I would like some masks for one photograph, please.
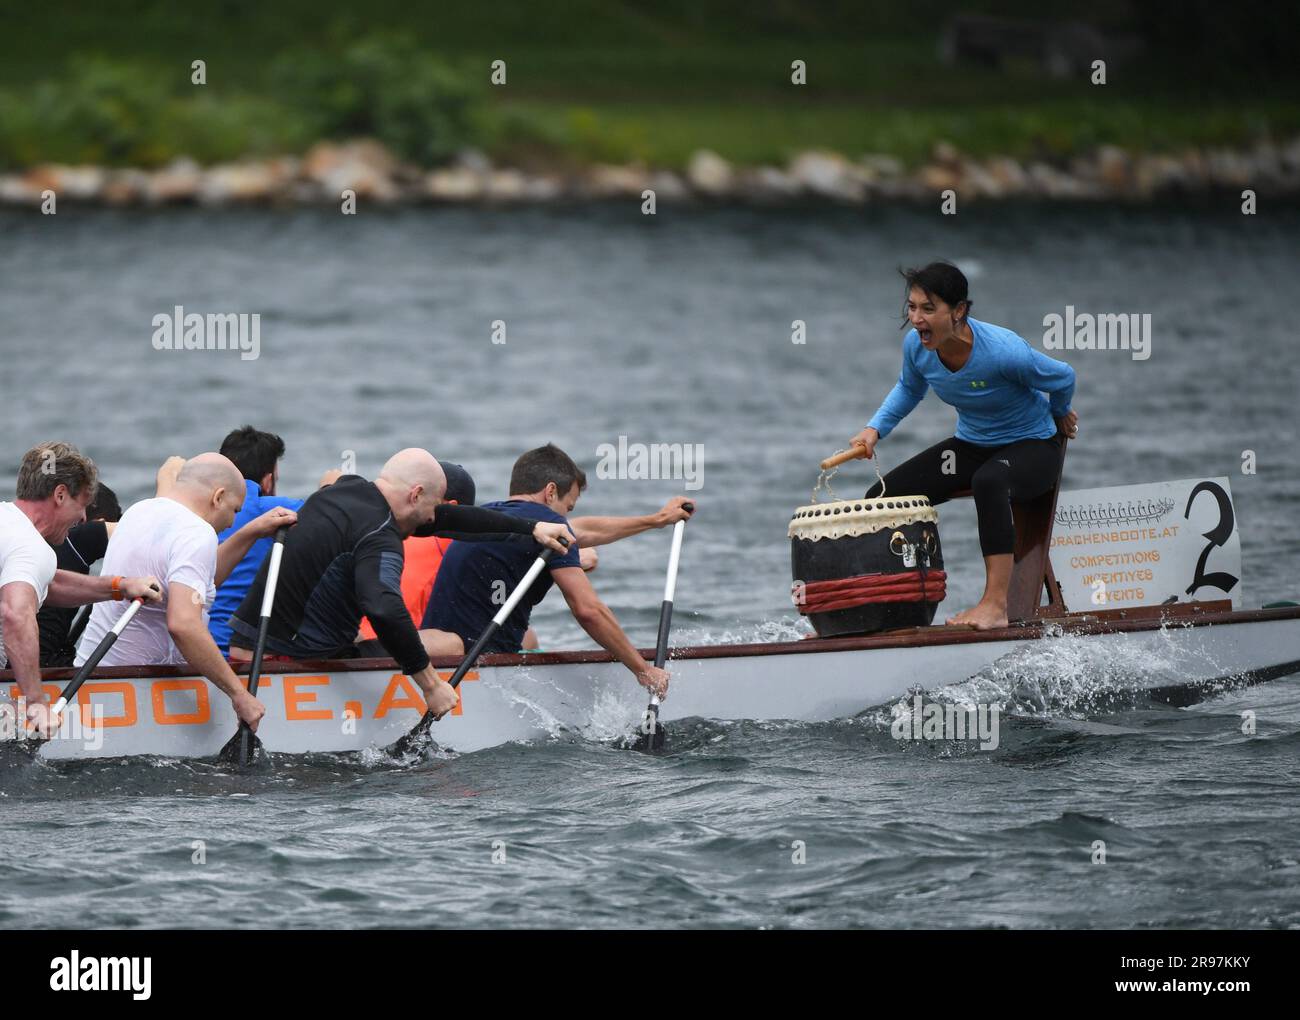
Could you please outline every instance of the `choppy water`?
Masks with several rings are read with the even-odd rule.
[[[703,443],[705,468],[678,584],[678,641],[771,640],[803,632],[789,611],[786,519],[815,483],[817,463],[863,424],[898,372],[898,266],[948,255],[971,273],[978,316],[1038,336],[1044,313],[1064,310],[1152,312],[1153,358],[1136,363],[1121,352],[1074,353],[1083,439],[1070,449],[1066,487],[1229,474],[1242,529],[1245,604],[1296,596],[1298,467],[1293,404],[1300,380],[1288,302],[1299,263],[1296,210],[1243,218],[1232,210],[973,208],[954,218],[917,210],[766,212],[662,210],[656,222],[617,208],[370,213],[350,219],[317,212],[123,215],[62,208],[57,218],[0,214],[0,333],[5,457],[56,435],[82,444],[125,500],[143,496],[164,456],[215,447],[229,428],[248,420],[287,438],[280,490],[300,493],[351,450],[364,474],[400,445],[418,443],[473,470],[483,499],[502,497],[510,463],[520,450],[552,438],[592,470],[601,442]],[[820,725],[695,722],[676,728],[670,756],[648,758],[578,734],[397,768],[336,758],[276,759],[270,768],[235,776],[211,764],[153,761],[52,764],[0,758],[0,850],[11,864],[0,892],[0,925],[1063,925],[1298,925],[1300,917],[1296,776],[1300,762],[1300,688],[1295,677],[1173,708],[1125,692],[1127,666],[1064,644],[1006,675],[980,678],[979,696],[1007,706],[997,751],[895,742],[886,710]],[[652,641],[669,535],[656,532],[604,550],[594,583],[635,638]],[[262,313],[261,357],[153,351],[151,317],[178,303],[190,310]],[[683,490],[682,482],[598,479],[594,473],[579,513],[642,513]],[[943,510],[952,603],[973,601],[982,581],[970,507]],[[880,450],[888,465],[951,432],[951,412],[930,398]],[[549,647],[574,647],[578,633],[557,602],[534,616]],[[833,480],[841,493],[866,487],[868,469],[852,464]],[[35,900],[19,892],[51,873],[63,876]],[[1258,474],[1240,474],[1242,451],[1255,450]],[[791,344],[792,320],[807,322],[807,343]],[[1254,737],[1240,732],[1245,709],[1259,719]],[[490,342],[495,319],[506,322],[506,344]],[[1091,863],[1094,841],[1106,843],[1107,864]]]

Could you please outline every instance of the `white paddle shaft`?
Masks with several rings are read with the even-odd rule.
[[[273,543],[268,570],[268,576],[264,591],[261,609],[261,616],[265,618],[271,616],[280,567],[283,555],[284,543],[278,541]]]
[[[121,615],[110,631],[114,642],[140,609],[142,602],[138,599],[133,599],[131,603]],[[60,696],[51,709],[52,715],[57,716],[65,709],[68,703],[66,697]]]
[[[675,597],[675,590],[685,525],[685,520],[680,520],[675,523],[671,546],[664,591],[664,602],[671,606]],[[650,702],[651,710],[656,709],[661,703],[658,694],[652,694]]]
[[[534,560],[527,573],[494,616],[492,622],[501,627],[530,588],[535,579],[547,565],[546,561],[539,557]]]
[[[685,523],[684,519],[675,522],[664,593],[664,601],[672,603],[675,597],[675,590]]]

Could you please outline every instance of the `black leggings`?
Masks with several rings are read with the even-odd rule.
[[[998,447],[980,446],[952,437],[926,449],[884,475],[888,495],[923,495],[935,505],[945,502],[957,491],[970,489],[977,509],[981,554],[988,556],[1013,553],[1016,539],[1010,502],[1032,499],[1048,491],[1056,481],[1061,440],[1060,436],[1049,439],[1028,439]],[[864,498],[877,498],[881,494],[878,481],[865,494]]]

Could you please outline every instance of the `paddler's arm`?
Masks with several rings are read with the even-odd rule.
[[[191,669],[200,674],[230,698],[239,719],[255,730],[266,708],[256,698],[250,695],[216,645],[203,618],[203,596],[196,590],[182,583],[174,582],[169,585],[166,615],[168,631],[177,648]]]
[[[913,340],[913,334],[909,334],[904,346],[903,360],[898,380],[866,427],[875,430],[882,440],[918,405],[928,391],[929,385],[922,374],[917,370],[913,361],[914,345],[919,350],[920,340]]]
[[[361,614],[369,620],[381,645],[407,675],[414,677],[429,667],[429,659],[419,634],[403,599],[400,588],[404,557],[401,540],[392,529],[383,529],[368,536],[357,545],[353,558],[353,584]]]
[[[530,536],[533,531],[534,522],[497,511],[479,507],[448,503],[437,505],[432,522],[419,526],[413,533],[413,537],[447,537],[468,541],[498,540],[511,535]]]
[[[668,673],[645,661],[624,632],[613,613],[598,596],[585,572],[580,567],[562,567],[551,571],[552,578],[563,594],[574,617],[588,635],[633,673],[639,683],[665,696],[668,685]]]
[[[258,539],[273,536],[279,527],[296,523],[297,515],[294,511],[285,507],[274,507],[246,524],[219,544],[217,551],[214,585],[220,587]]]
[[[641,533],[647,530],[668,526],[680,520],[689,520],[694,510],[685,510],[685,504],[694,502],[688,497],[674,497],[660,510],[653,514],[638,516],[589,516],[570,519],[569,523],[582,549],[606,544]]]
[[[50,583],[45,605],[62,608],[71,608],[98,602],[105,602],[115,597],[112,585],[113,579],[112,575],[89,575],[58,569]],[[119,577],[119,591],[122,599],[144,598],[146,602],[155,603],[162,601],[162,586],[155,577]]]
[[[8,666],[13,672],[20,691],[30,705],[44,701],[39,660],[39,632],[37,622],[37,593],[30,583],[16,580],[4,585],[0,590],[0,630],[3,634]]]
[[[401,595],[400,584],[404,561],[402,543],[391,530],[381,530],[362,540],[354,554],[354,587],[362,614],[369,620],[382,647],[419,686],[434,717],[438,719],[457,704],[457,693],[433,669],[423,642]]]
[[[413,533],[414,537],[447,537],[459,540],[477,541],[506,539],[512,536],[530,536],[534,541],[560,552],[565,551],[559,541],[566,541],[569,536],[564,525],[549,522],[533,521],[486,508],[453,504],[441,504],[436,508],[433,520],[429,523],[418,527]]]

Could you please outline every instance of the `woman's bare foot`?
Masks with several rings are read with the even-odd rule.
[[[961,612],[945,621],[950,624],[961,624],[972,625],[979,630],[995,629],[1008,626],[1008,619],[1005,606],[982,600],[977,606]]]

